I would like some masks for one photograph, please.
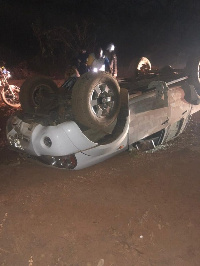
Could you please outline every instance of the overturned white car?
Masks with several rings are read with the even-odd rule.
[[[159,71],[142,81],[118,80],[106,73],[87,73],[78,78],[70,78],[59,89],[52,80],[42,77],[34,77],[25,81],[21,88],[20,95],[22,110],[18,112],[9,119],[7,125],[7,137],[11,147],[20,152],[47,164],[56,167],[70,169],[81,169],[100,162],[133,146],[140,148],[141,143],[147,142],[153,147],[164,143],[178,136],[184,129],[191,115],[200,110],[199,59],[193,56],[188,62],[187,68],[183,70]]]

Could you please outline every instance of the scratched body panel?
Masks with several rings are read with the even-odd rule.
[[[183,90],[180,86],[176,86],[178,87],[169,88],[168,94],[169,104],[169,124],[172,124],[179,120],[183,118],[185,118],[189,115],[190,115],[192,105],[184,99],[185,95],[185,94]]]
[[[185,94],[183,89],[179,86],[174,86],[170,88],[166,86],[162,91],[157,89],[153,91],[145,93],[142,97],[133,98],[129,100],[130,119],[129,144],[133,143],[145,138],[150,135],[155,133],[165,128],[169,127],[178,121],[182,119],[186,122],[187,119],[191,114],[200,109],[200,107],[194,107],[194,110],[192,110],[193,105],[185,100]]]
[[[163,93],[161,96],[155,89],[155,91],[147,93],[141,97],[130,99],[129,103],[130,117],[129,141],[130,144],[142,139],[156,132],[157,132],[166,127],[165,123],[168,119],[168,110],[169,112],[168,103],[168,93]]]

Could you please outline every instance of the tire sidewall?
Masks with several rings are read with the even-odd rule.
[[[110,125],[116,118],[119,112],[120,108],[120,89],[118,83],[110,74],[102,72],[104,73],[87,73],[81,76],[74,86],[72,92],[72,111],[74,115],[76,121],[80,124],[90,128],[99,128],[104,129]],[[108,116],[104,117],[99,117],[93,112],[90,101],[95,87],[100,84],[106,84],[113,92],[115,100],[113,108],[111,112]]]
[[[200,58],[199,54],[200,53],[196,54],[197,53],[193,54],[189,57],[187,62],[186,65],[186,74],[188,77],[189,84],[193,85],[195,88],[195,89],[199,96],[200,96],[200,79],[198,77],[199,74],[198,73],[200,70]]]
[[[20,102],[16,103],[17,104],[12,104],[7,101],[5,94],[5,88],[3,88],[1,92],[1,96],[4,103],[14,108],[19,108],[20,106]],[[12,86],[10,87],[15,87],[15,90],[17,87],[18,91],[18,94],[20,92],[20,88],[14,85],[9,85],[9,87]]]
[[[34,101],[34,94],[40,85],[45,85],[46,89],[49,89],[49,92],[52,93],[58,93],[58,89],[56,84],[50,79],[46,77],[40,76],[36,76],[28,79],[22,84],[20,91],[19,97],[21,105],[23,111],[27,113],[35,113],[37,108],[38,113],[39,112],[44,113],[48,113],[54,106],[53,104],[48,107],[44,105],[43,104],[39,105]]]

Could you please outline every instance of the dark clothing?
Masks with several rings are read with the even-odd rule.
[[[117,57],[115,53],[114,54],[114,50],[113,52],[109,52],[107,49],[105,52],[105,71],[110,73],[114,76],[117,76]]]
[[[80,52],[77,58],[76,66],[78,70],[80,75],[84,74],[84,73],[88,72],[87,65],[88,53],[86,52]]]
[[[111,73],[110,66],[110,62],[108,58],[106,56],[105,59],[105,71]]]

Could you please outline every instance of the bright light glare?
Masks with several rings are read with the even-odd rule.
[[[113,51],[114,51],[115,47],[112,43],[110,50]]]
[[[151,70],[151,64],[148,58],[144,57],[142,57],[137,67],[137,70],[141,70],[142,66],[144,65],[148,65],[150,70]]]
[[[100,69],[98,70],[101,71],[105,71],[105,65],[102,65]]]

